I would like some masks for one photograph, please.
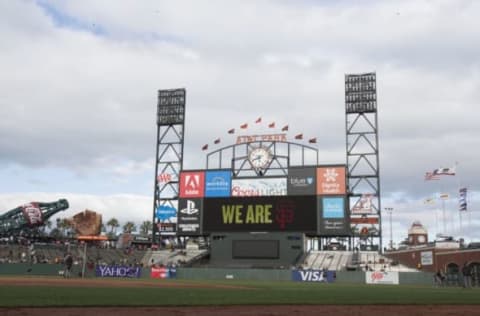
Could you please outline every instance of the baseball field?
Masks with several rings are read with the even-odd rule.
[[[113,315],[117,316],[137,314],[148,315],[290,315],[365,315],[480,315],[480,288],[466,289],[458,287],[449,287],[389,285],[331,284],[316,283],[239,281],[231,280],[216,281],[184,280],[154,280],[142,279],[132,280],[80,278],[65,279],[58,277],[9,277],[0,277],[0,315],[96,315]]]

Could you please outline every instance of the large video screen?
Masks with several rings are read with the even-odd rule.
[[[317,200],[316,196],[260,196],[256,197],[246,197],[214,198],[204,199],[203,212],[203,233],[220,232],[271,232],[275,231],[280,232],[308,232],[315,233],[317,228],[317,215],[316,208]]]

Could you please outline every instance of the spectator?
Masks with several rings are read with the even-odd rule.
[[[463,283],[463,287],[466,288],[471,288],[471,270],[469,266],[468,267],[467,262],[465,262],[463,268],[462,267]]]

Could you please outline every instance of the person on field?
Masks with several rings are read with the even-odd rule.
[[[445,277],[441,270],[439,269],[434,276],[435,285],[439,286],[443,286],[444,285]]]
[[[64,259],[65,268],[64,275],[65,278],[69,278],[71,276],[71,272],[73,263],[73,258],[70,253],[67,253],[67,254]]]
[[[463,267],[462,269],[463,283],[463,287],[466,288],[470,288],[471,286],[471,270],[469,266],[468,267],[467,262],[465,262]]]

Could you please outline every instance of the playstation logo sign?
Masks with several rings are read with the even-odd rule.
[[[195,202],[190,200],[187,200],[187,204],[186,208],[181,209],[180,212],[180,213],[190,215],[197,214],[199,211],[199,209],[195,207]]]

